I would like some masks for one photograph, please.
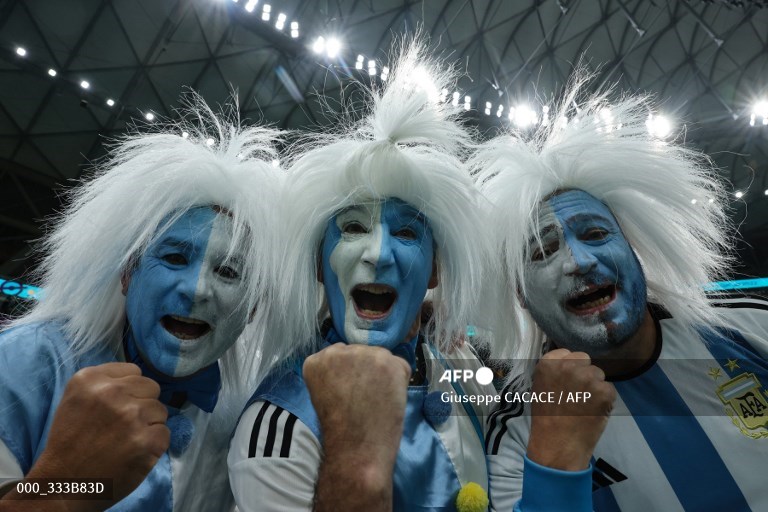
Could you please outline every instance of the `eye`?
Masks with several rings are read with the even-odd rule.
[[[531,261],[541,261],[545,259],[555,252],[559,249],[559,241],[555,240],[546,243],[542,246],[539,246],[534,249],[531,255]]]
[[[394,235],[395,237],[407,240],[413,240],[417,239],[417,233],[413,229],[409,228],[402,228],[396,231]]]
[[[240,275],[239,272],[230,266],[223,265],[218,267],[213,270],[220,276],[232,280],[239,279]]]
[[[597,241],[604,240],[608,236],[609,232],[601,228],[590,228],[581,238],[586,241]]]
[[[353,221],[347,223],[343,225],[342,230],[343,234],[364,234],[368,232],[366,228],[362,224],[358,222]]]
[[[186,257],[179,253],[170,253],[162,256],[162,260],[172,265],[179,266],[185,265],[188,263]]]

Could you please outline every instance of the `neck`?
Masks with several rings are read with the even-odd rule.
[[[621,345],[610,350],[606,353],[593,358],[593,364],[604,371],[607,379],[617,378],[637,372],[653,358],[656,348],[657,331],[655,321],[647,308],[639,330]]]

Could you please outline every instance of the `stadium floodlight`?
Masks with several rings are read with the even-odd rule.
[[[113,107],[115,105],[115,101],[113,99],[109,98],[106,100],[106,104],[110,107]]]
[[[16,51],[16,54],[22,57],[24,57],[27,55],[27,51],[25,48],[21,47],[17,47],[15,51]]]
[[[319,36],[315,41],[313,44],[312,49],[315,53],[322,53],[325,49],[325,38],[321,36]]]
[[[381,75],[380,77],[382,81],[386,81],[388,79],[389,71],[389,67],[385,66],[382,67]]]
[[[759,122],[763,125],[768,125],[768,101],[764,100],[760,100],[754,104],[751,114],[750,119],[750,126],[755,126]]]
[[[189,137],[189,133],[187,131],[183,131],[182,133],[182,137],[185,138],[185,139]]]
[[[51,68],[49,68],[47,73],[48,73],[49,76],[53,77],[57,76],[57,72],[55,69]]]
[[[209,138],[206,140],[206,144],[209,146],[212,146],[214,143],[215,142],[213,138]]]
[[[84,80],[83,79],[80,83],[81,88],[85,89],[89,89],[90,88],[90,84],[88,81]]]
[[[735,197],[739,199],[743,197],[744,195],[744,193],[743,192],[739,190],[734,193]]]
[[[326,53],[329,58],[333,58],[337,57],[341,49],[341,42],[337,38],[333,37],[328,39],[326,46]]]
[[[525,128],[530,126],[536,124],[537,120],[537,116],[535,111],[529,106],[525,104],[521,104],[514,109],[514,122],[517,126],[521,128]],[[510,115],[512,115],[513,111],[510,111]]]
[[[364,62],[365,58],[363,55],[359,54],[356,61],[355,68],[359,70],[362,70],[364,66]]]
[[[370,76],[374,76],[377,74],[376,61],[374,60],[369,60],[368,65],[368,72]]]
[[[485,115],[489,115],[491,114],[492,104],[491,102],[486,102],[485,105],[485,109],[484,111]]]
[[[471,96],[467,95],[464,98],[464,109],[466,110],[470,110],[471,108]]]
[[[647,129],[652,136],[663,139],[669,136],[672,131],[672,127],[671,123],[667,117],[662,115],[656,115],[650,114],[646,122]]]
[[[295,21],[294,21],[290,23],[291,31],[291,37],[294,38],[298,38],[299,36],[299,23]]]
[[[250,13],[254,11],[258,3],[258,0],[250,0],[246,3],[245,8],[245,10]]]
[[[454,91],[452,97],[452,105],[454,106],[458,106],[459,104],[460,94],[458,91]]]
[[[281,30],[282,31],[284,27],[286,19],[286,15],[283,13],[279,13],[278,16],[275,26],[277,30]]]
[[[151,122],[152,121],[155,119],[155,115],[153,113],[149,112],[145,114],[145,118],[146,120]]]

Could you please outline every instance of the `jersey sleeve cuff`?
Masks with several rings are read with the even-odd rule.
[[[581,471],[564,471],[543,466],[532,461],[525,455],[524,462],[522,497],[513,510],[517,512],[547,512],[555,510],[568,510],[572,512],[592,512],[592,465]]]

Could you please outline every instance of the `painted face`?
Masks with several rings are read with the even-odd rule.
[[[601,202],[586,192],[579,190],[568,190],[553,197],[541,205],[539,213],[541,245],[534,239],[530,244],[530,261],[525,272],[526,295],[525,303],[533,318],[546,334],[561,347],[576,351],[583,351],[593,356],[601,355],[628,340],[639,328],[645,315],[646,297],[646,282],[641,266],[610,210]]]
[[[391,349],[404,341],[420,309],[429,285],[433,262],[433,236],[425,218],[414,208],[398,199],[392,198],[382,202],[362,203],[341,211],[329,220],[324,238],[322,254],[322,268],[326,295],[335,329],[347,342],[380,346]]]
[[[231,217],[208,207],[190,209],[168,228],[144,253],[130,277],[126,297],[126,312],[136,344],[143,358],[162,374],[178,377],[188,376],[214,363],[235,341],[246,325],[248,316],[247,308],[242,301],[241,275],[243,258],[236,253],[227,258],[233,227]]]

